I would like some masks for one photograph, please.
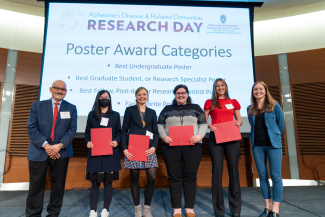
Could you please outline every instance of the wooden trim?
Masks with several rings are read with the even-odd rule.
[[[4,83],[0,82],[0,112],[1,110],[2,103],[3,89]]]
[[[6,66],[8,53],[8,49],[0,48],[0,82],[3,83],[4,83],[5,79],[6,70]]]

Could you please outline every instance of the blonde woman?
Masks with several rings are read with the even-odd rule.
[[[156,169],[158,165],[157,157],[155,153],[158,145],[158,139],[157,116],[155,111],[147,107],[146,103],[148,99],[148,93],[147,89],[143,87],[139,87],[136,91],[135,95],[137,105],[128,107],[125,112],[122,129],[122,148],[125,156],[124,167],[130,169],[131,181],[131,191],[135,208],[135,217],[152,217],[150,207],[155,187],[156,173]],[[154,139],[150,139],[149,148],[146,152],[148,158],[146,162],[140,161],[132,161],[132,154],[128,152],[128,144],[129,134],[146,135],[152,133]],[[144,192],[145,199],[143,211],[140,202],[139,177],[140,170],[146,170],[147,180],[147,184],[145,188],[145,194]]]
[[[258,171],[262,193],[265,200],[266,206],[265,211],[259,216],[279,217],[279,206],[282,199],[283,190],[283,186],[281,173],[282,155],[282,144],[281,137],[284,127],[283,111],[278,103],[273,98],[269,92],[266,83],[259,81],[253,85],[251,95],[251,105],[247,107],[248,117],[251,127],[251,146],[256,166]],[[272,203],[270,185],[268,179],[268,172],[267,161],[269,161],[270,171],[273,187],[273,206]]]

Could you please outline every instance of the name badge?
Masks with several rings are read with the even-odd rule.
[[[146,131],[146,136],[150,136],[150,139],[153,140],[153,133],[149,132],[151,131]]]
[[[234,109],[234,106],[231,104],[227,104],[224,106],[228,109]]]
[[[109,118],[105,118],[103,117],[102,116],[100,125],[103,126],[107,126],[109,121]]]
[[[70,116],[70,112],[69,111],[67,112],[60,112],[60,115],[61,119],[70,119],[71,117]]]

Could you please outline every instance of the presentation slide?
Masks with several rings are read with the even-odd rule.
[[[173,92],[174,87],[179,84],[186,84],[193,102],[203,107],[206,100],[211,98],[213,83],[217,77],[225,79],[228,85],[230,97],[238,100],[242,107],[241,116],[247,117],[246,108],[250,103],[250,93],[253,82],[253,70],[249,8],[233,8],[177,6],[122,5],[101,4],[50,3],[47,19],[47,30],[45,39],[44,62],[42,76],[40,101],[51,97],[48,89],[54,80],[60,79],[66,82],[68,91],[65,99],[77,106],[79,118],[87,116],[92,107],[97,93],[101,90],[106,90],[111,93],[112,101],[112,108],[123,116],[126,107],[135,105],[135,90],[142,85],[149,90],[149,100],[147,105],[159,114],[165,105],[170,105],[174,97]],[[84,126],[78,125],[78,131],[84,131]]]

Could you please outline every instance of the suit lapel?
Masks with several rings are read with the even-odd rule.
[[[50,99],[46,104],[46,110],[48,119],[49,117],[49,122],[52,129],[53,121],[53,110],[52,103],[52,99]]]
[[[134,111],[136,118],[137,121],[140,127],[143,128],[143,124],[142,123],[140,114],[137,106],[134,106]]]

